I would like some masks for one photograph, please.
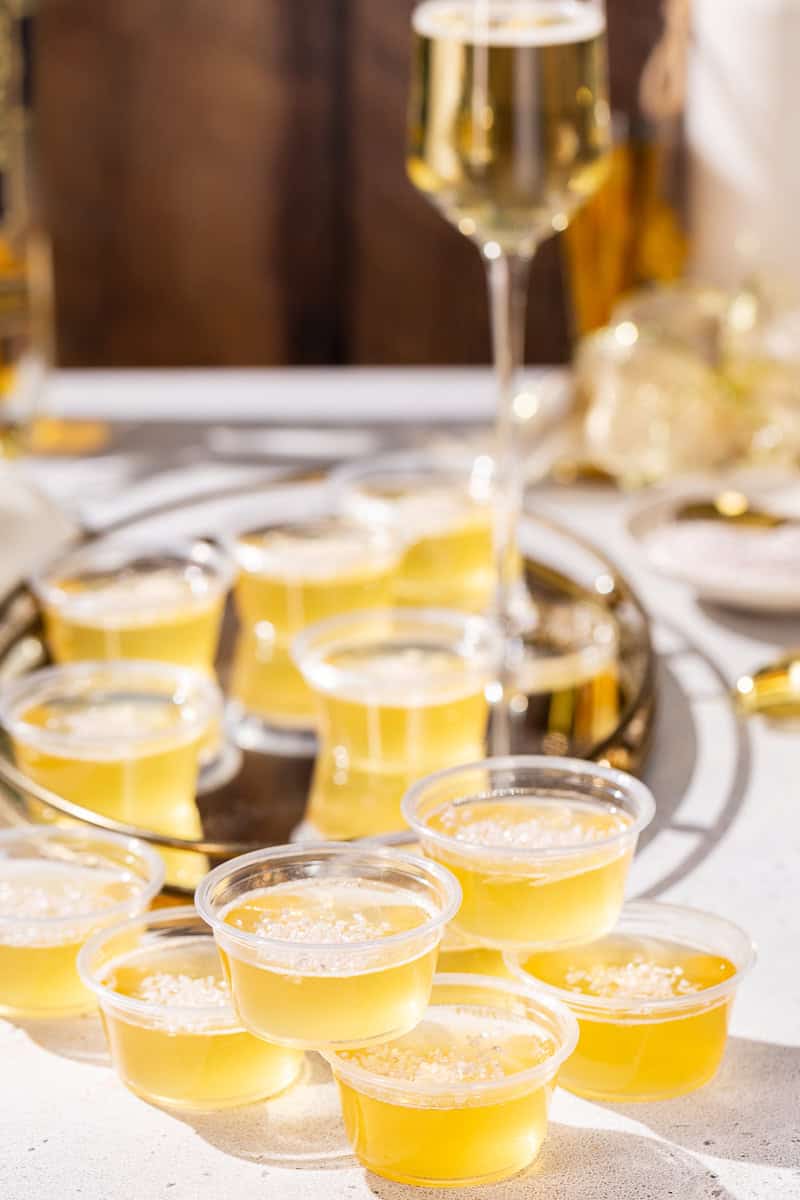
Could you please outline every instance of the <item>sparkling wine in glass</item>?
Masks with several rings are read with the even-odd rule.
[[[414,59],[409,114],[407,169],[412,182],[463,235],[476,242],[487,268],[497,385],[495,553],[498,577],[497,612],[507,634],[510,662],[520,629],[517,532],[522,501],[521,465],[517,454],[513,403],[524,354],[525,315],[530,265],[538,246],[553,234],[564,230],[580,204],[600,187],[606,177],[610,139],[610,116],[607,96],[606,33],[604,0],[426,0],[413,10]]]

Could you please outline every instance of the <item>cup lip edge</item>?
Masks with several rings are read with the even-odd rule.
[[[336,523],[363,536],[365,542],[384,551],[374,572],[378,575],[398,566],[403,556],[404,548],[398,537],[390,531],[360,523],[344,512],[329,511],[255,526],[244,526],[231,535],[232,548],[230,552],[236,569],[243,574],[257,578],[266,577],[289,585],[309,583],[323,585],[341,577],[335,572],[329,576],[308,576],[302,573],[280,575],[265,571],[252,570],[245,565],[241,545],[248,537],[294,530],[302,530],[328,523]]]
[[[0,849],[18,838],[30,838],[44,841],[65,837],[70,840],[91,840],[127,848],[127,852],[135,855],[147,865],[148,877],[142,881],[143,885],[137,896],[101,911],[62,917],[35,917],[27,918],[0,916],[0,928],[22,924],[43,930],[94,922],[99,917],[104,919],[99,933],[107,927],[105,919],[110,916],[112,925],[117,917],[123,919],[132,912],[139,913],[147,912],[152,901],[160,892],[165,882],[166,867],[160,854],[145,842],[137,838],[116,834],[112,832],[57,825],[31,825],[30,828],[18,826],[0,830]]]
[[[107,939],[134,928],[169,924],[193,919],[200,925],[200,936],[214,944],[212,931],[193,905],[182,905],[165,910],[148,910],[95,931],[80,949],[76,958],[78,972],[83,984],[95,994],[101,1006],[116,1009],[128,1014],[151,1018],[154,1023],[172,1015],[194,1018],[195,1023],[213,1023],[226,1032],[246,1032],[236,1014],[232,999],[228,1001],[227,1009],[209,1005],[196,1006],[157,1004],[128,997],[105,985],[89,965],[89,960]]]
[[[637,838],[651,822],[656,812],[655,799],[646,784],[626,772],[585,759],[540,755],[511,755],[490,758],[447,768],[424,777],[413,784],[404,795],[401,804],[403,819],[420,840],[426,839],[447,849],[463,859],[489,858],[493,861],[528,863],[582,857],[591,851],[606,849]],[[637,809],[630,825],[607,838],[565,846],[530,848],[470,844],[429,829],[416,815],[415,809],[426,790],[462,773],[487,769],[515,770],[521,768],[556,771],[581,775],[594,774],[617,786],[631,797]]]
[[[341,954],[368,954],[385,947],[391,947],[441,932],[460,908],[462,897],[461,885],[450,871],[429,859],[382,847],[364,847],[354,843],[328,841],[317,843],[299,843],[253,851],[222,863],[207,874],[196,888],[194,899],[197,912],[212,930],[241,945],[253,949],[273,948],[282,952],[314,954],[335,957]],[[321,853],[325,858],[372,856],[390,864],[406,864],[419,868],[434,878],[444,892],[445,900],[440,912],[413,929],[364,942],[332,943],[317,944],[265,937],[236,929],[223,921],[211,911],[208,896],[212,887],[232,871],[265,859],[282,861]]]
[[[200,737],[212,722],[222,718],[223,697],[217,684],[208,676],[195,668],[157,660],[121,659],[85,660],[51,665],[21,674],[0,687],[0,724],[11,738],[38,748],[52,747],[54,752],[68,755],[70,750],[107,749],[109,745],[123,743],[128,748],[151,744],[154,748],[183,745]],[[118,673],[142,676],[163,675],[178,687],[185,683],[196,691],[201,701],[202,712],[177,732],[131,733],[121,738],[119,732],[94,736],[53,733],[13,715],[28,689],[47,688],[51,682],[90,679],[93,674]]]
[[[437,454],[435,450],[422,448],[389,452],[338,464],[329,475],[329,482],[332,492],[341,503],[347,494],[346,489],[366,475],[386,473],[391,474],[401,472],[429,471],[451,476],[470,476],[479,455],[466,450],[455,455]]]
[[[541,1063],[498,1080],[474,1081],[458,1084],[446,1084],[408,1080],[394,1080],[348,1062],[344,1071],[339,1070],[342,1060],[338,1051],[328,1050],[321,1052],[337,1075],[350,1085],[347,1075],[391,1096],[416,1092],[420,1099],[455,1097],[461,1100],[475,1097],[488,1098],[516,1088],[523,1083],[532,1091],[555,1078],[560,1068],[573,1052],[578,1043],[579,1031],[577,1020],[567,1005],[544,990],[524,986],[516,980],[508,980],[479,974],[455,972],[436,972],[431,987],[446,986],[481,989],[490,992],[512,994],[537,1005],[558,1023],[560,1042],[553,1054]],[[434,1006],[429,999],[426,1009]]]
[[[360,686],[360,677],[358,672],[334,668],[337,677],[335,687],[321,687],[318,679],[311,679],[310,672],[316,672],[325,656],[336,648],[335,644],[322,650],[311,649],[315,641],[341,632],[343,639],[346,629],[382,619],[391,623],[413,622],[437,624],[448,627],[456,634],[463,636],[472,630],[487,643],[475,656],[463,659],[469,675],[475,679],[476,688],[485,688],[493,679],[501,648],[501,638],[498,626],[489,616],[445,607],[403,607],[392,604],[370,609],[359,609],[329,617],[313,623],[294,636],[291,643],[291,658],[309,686],[318,691],[337,694],[344,686]]]
[[[687,995],[657,999],[638,999],[634,997],[602,997],[573,992],[549,983],[526,971],[521,961],[532,953],[548,953],[540,950],[516,950],[503,952],[503,960],[517,982],[526,988],[530,979],[535,989],[543,989],[573,1010],[577,1010],[588,1019],[631,1013],[629,1023],[663,1014],[667,1020],[669,1014],[712,1007],[734,993],[757,963],[757,948],[755,942],[743,928],[727,918],[708,910],[653,900],[633,900],[623,905],[619,920],[606,936],[612,936],[628,918],[645,917],[653,913],[676,920],[701,918],[741,940],[744,959],[732,975],[714,986]]]
[[[142,556],[165,554],[186,558],[187,563],[194,562],[194,550],[201,545],[207,546],[217,560],[211,566],[213,573],[213,587],[209,589],[208,603],[216,602],[220,594],[225,594],[232,584],[236,573],[236,566],[229,538],[218,534],[212,535],[183,536],[170,543],[156,536],[137,538],[135,533],[109,533],[74,545],[28,576],[27,582],[39,602],[53,608],[60,607],[56,597],[60,590],[51,580],[55,572],[68,566],[74,560],[79,563],[82,558],[107,551],[110,555],[116,550]]]

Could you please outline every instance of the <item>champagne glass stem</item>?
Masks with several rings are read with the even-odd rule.
[[[490,242],[484,249],[487,267],[492,335],[497,388],[495,439],[494,546],[496,574],[495,611],[503,636],[503,650],[499,676],[503,691],[493,710],[490,739],[491,754],[508,755],[512,749],[510,700],[513,694],[513,681],[524,649],[514,611],[519,573],[518,532],[523,500],[523,479],[514,410],[514,402],[524,358],[527,299],[532,253],[511,255],[489,253],[500,248]]]
[[[498,247],[495,242],[484,249],[487,265],[492,335],[497,388],[497,402],[495,436],[495,465],[496,469],[494,531],[494,551],[497,581],[496,592],[496,614],[505,635],[507,661],[513,656],[517,632],[514,619],[514,601],[519,573],[517,547],[523,496],[523,481],[514,408],[524,356],[527,300],[532,254],[498,254],[492,258],[487,251]]]

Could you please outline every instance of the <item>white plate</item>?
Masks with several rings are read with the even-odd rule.
[[[719,565],[706,553],[698,552],[694,560],[684,556],[678,557],[663,547],[651,543],[652,535],[670,523],[677,509],[687,502],[707,501],[713,498],[714,491],[707,488],[650,497],[630,508],[626,518],[627,532],[649,565],[661,574],[689,585],[701,599],[731,608],[753,612],[800,613],[800,549],[796,563],[792,561],[780,578],[761,574],[755,562],[748,564],[744,554],[742,569]],[[763,503],[773,511],[790,514],[797,503],[797,490],[788,502],[779,502],[773,492]],[[747,536],[747,531],[741,528],[735,530],[730,527],[731,536]],[[769,533],[750,532],[751,537],[768,537]],[[800,532],[796,536],[800,547]],[[749,492],[755,503],[757,498]]]

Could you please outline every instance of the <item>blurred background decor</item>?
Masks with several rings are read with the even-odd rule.
[[[468,245],[432,213],[404,176],[404,151],[410,0],[287,5],[278,0],[215,7],[197,0],[118,2],[100,12],[86,0],[45,0],[37,5],[11,0],[3,6],[3,134],[2,361],[21,365],[3,376],[6,443],[14,442],[39,401],[44,370],[53,353],[62,367],[469,364],[491,360],[481,267]],[[561,235],[544,245],[533,269],[527,339],[528,362],[569,362],[577,341],[609,325],[578,357],[579,413],[571,455],[631,484],[741,462],[794,467],[798,456],[800,326],[788,223],[797,207],[785,121],[786,48],[800,41],[800,19],[790,4],[745,0],[741,22],[728,22],[715,0],[608,0],[613,143],[608,180]],[[28,432],[35,450],[68,453],[102,448],[108,432],[95,423],[69,427],[41,416]],[[757,45],[759,68],[751,87],[737,88],[746,46]],[[622,300],[644,285],[668,288],[653,300]],[[51,327],[50,246],[55,264],[56,320]],[[689,271],[701,285],[696,291],[670,290]],[[647,335],[629,339],[640,317]]]

